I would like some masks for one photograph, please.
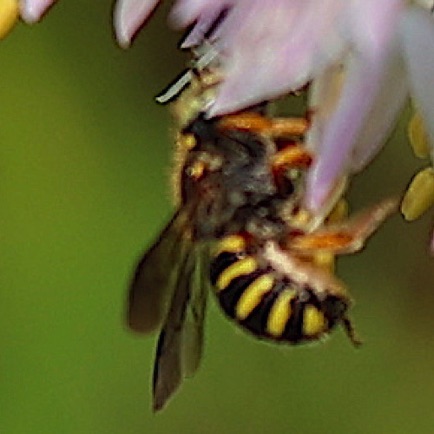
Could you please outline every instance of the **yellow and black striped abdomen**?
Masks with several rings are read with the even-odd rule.
[[[232,319],[259,338],[296,343],[318,339],[338,323],[344,320],[344,316],[348,308],[348,300],[322,291],[320,295],[308,285],[300,285],[291,280],[291,276],[283,276],[272,269],[270,265],[259,263],[256,255],[247,253],[246,241],[242,235],[231,235],[221,240],[215,256],[211,262],[210,277],[220,304],[225,313]]]

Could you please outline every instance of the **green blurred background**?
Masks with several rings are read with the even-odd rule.
[[[156,337],[141,338],[126,331],[123,322],[125,291],[133,265],[145,246],[150,243],[171,213],[168,179],[171,157],[170,120],[167,107],[158,106],[152,98],[181,71],[185,58],[175,49],[179,35],[167,30],[165,20],[167,9],[160,10],[129,51],[117,49],[111,33],[111,2],[60,1],[38,26],[19,25],[0,47],[0,433],[8,434],[230,433],[424,433],[434,433],[434,269],[426,250],[433,213],[410,226],[397,216],[390,220],[361,254],[341,259],[339,273],[348,283],[357,302],[352,314],[359,333],[366,341],[360,350],[353,349],[340,329],[325,344],[294,348],[263,344],[235,329],[211,301],[207,324],[207,346],[202,368],[194,379],[188,381],[162,414],[151,414],[150,385]],[[420,163],[409,152],[402,124],[379,159],[354,181],[350,196],[353,208],[359,208],[393,192],[402,191]]]

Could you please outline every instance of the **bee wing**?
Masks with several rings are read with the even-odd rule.
[[[156,354],[153,381],[153,405],[154,411],[160,410],[171,396],[177,389],[185,377],[194,373],[199,365],[203,344],[203,330],[207,287],[203,285],[205,274],[202,265],[200,250],[192,250],[182,261],[182,270],[177,279],[176,286],[164,326],[159,337]]]
[[[136,332],[148,333],[158,328],[165,318],[168,306],[176,284],[176,277],[183,262],[191,247],[191,240],[189,236],[189,213],[184,210],[180,210],[174,216],[162,232],[156,242],[144,255],[138,264],[129,289],[127,320],[128,326]]]
[[[204,343],[204,328],[207,298],[210,289],[209,270],[209,255],[208,246],[201,246],[199,252],[196,256],[196,264],[191,286],[190,300],[187,306],[186,317],[183,332],[183,368],[185,376],[193,376],[199,367],[202,356]]]

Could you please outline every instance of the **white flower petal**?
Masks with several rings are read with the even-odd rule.
[[[236,0],[178,0],[172,8],[169,15],[169,21],[173,27],[178,29],[187,27],[204,15],[208,16],[211,15],[218,15],[230,5],[236,2]]]
[[[159,0],[117,0],[114,10],[113,17],[115,32],[119,45],[125,48],[129,46],[132,38],[155,8],[159,2]]]
[[[348,172],[352,148],[377,93],[379,83],[384,67],[381,61],[373,61],[364,57],[354,56],[349,59],[346,65],[346,75],[341,97],[335,111],[325,127],[321,145],[312,168],[309,172],[307,177],[306,206],[313,211],[320,209],[324,205],[339,179]]]
[[[357,172],[363,169],[376,155],[385,143],[388,136],[394,127],[398,116],[408,96],[409,88],[403,61],[400,53],[395,52],[386,63],[387,67],[379,85],[379,90],[372,105],[362,128],[354,145],[352,153],[351,170]]]
[[[211,107],[210,115],[220,115],[266,100],[274,98],[289,91],[298,89],[329,64],[340,56],[344,48],[344,41],[335,25],[341,11],[341,0],[323,0],[320,4],[313,0],[298,0],[291,2],[284,0],[276,0],[263,2],[240,0],[234,9],[219,29],[219,46],[224,55],[222,61],[226,77],[219,90],[215,105]]]
[[[413,6],[404,16],[400,24],[400,28],[402,43],[409,72],[409,80],[420,111],[424,119],[428,135],[432,144],[434,144],[434,19],[430,14],[423,10]],[[434,149],[431,156],[434,160]]]
[[[169,21],[172,26],[176,28],[184,28],[188,26],[194,22],[201,14],[206,7],[213,1],[211,0],[177,0],[173,6],[169,14]]]
[[[315,153],[321,144],[324,132],[324,127],[329,121],[331,116],[335,110],[340,97],[344,80],[344,71],[341,64],[336,64],[325,70],[323,74],[313,80],[309,90],[309,111],[311,114],[311,124],[306,137],[306,144],[307,148]]]
[[[348,33],[351,35],[351,43],[355,50],[363,52],[365,56],[376,57],[381,57],[394,35],[397,19],[400,13],[405,6],[403,0],[350,0],[348,3],[346,24]]]
[[[20,14],[24,21],[30,24],[39,21],[41,17],[45,12],[56,0],[20,0]]]

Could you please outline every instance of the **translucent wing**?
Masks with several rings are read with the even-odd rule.
[[[128,302],[127,322],[130,328],[139,332],[148,333],[160,327],[166,315],[168,305],[177,283],[176,278],[188,253],[191,249],[191,240],[189,226],[189,213],[184,209],[175,214],[152,247],[146,252],[138,264],[130,286]]]
[[[186,313],[186,317],[183,329],[183,371],[185,376],[192,376],[198,369],[202,357],[204,341],[204,327],[207,299],[208,294],[210,290],[209,269],[209,254],[208,245],[200,246],[199,251],[196,255],[196,264],[194,273],[190,288],[190,300],[187,306]]]
[[[182,271],[178,275],[176,286],[164,326],[159,337],[156,354],[153,382],[154,411],[160,410],[177,389],[185,377],[194,374],[199,365],[203,347],[203,331],[207,292],[207,285],[205,284],[206,270],[203,260],[207,257],[201,248],[197,247],[184,258]]]

